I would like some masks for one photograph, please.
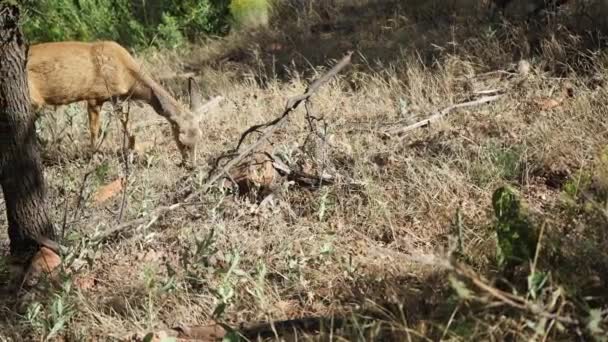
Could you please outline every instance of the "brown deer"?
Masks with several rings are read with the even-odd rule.
[[[173,136],[182,157],[182,165],[194,164],[196,156],[196,145],[203,134],[199,126],[199,116],[197,112],[200,107],[200,96],[191,83],[191,97],[190,110],[183,107],[164,89],[148,75],[141,68],[127,50],[117,43],[112,41],[84,42],[68,41],[64,42],[42,43],[30,46],[27,63],[28,80],[32,104],[37,109],[45,105],[62,105],[86,100],[89,119],[90,141],[92,146],[96,145],[100,131],[100,111],[104,102],[114,99],[127,99],[143,101],[148,104],[160,115],[167,119],[171,125]]]

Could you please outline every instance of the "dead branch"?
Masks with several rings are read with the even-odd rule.
[[[494,95],[499,94],[504,92],[504,90],[500,89],[490,89],[486,90],[479,90],[473,91],[473,94],[478,95]]]
[[[306,317],[277,321],[254,323],[242,323],[237,327],[233,329],[235,333],[249,340],[255,340],[259,338],[273,338],[298,332],[311,333],[319,333],[323,328],[330,329],[339,329],[346,324],[347,319],[342,317]],[[225,337],[231,328],[223,324],[213,324],[213,325],[193,327],[179,326],[171,329],[174,333],[170,334],[179,338],[198,339],[204,340],[219,339]]]
[[[495,101],[503,95],[494,95],[492,96],[484,96],[476,100],[466,102],[452,105],[447,107],[440,111],[434,114],[428,118],[408,126],[389,129],[385,130],[383,134],[388,136],[396,134],[402,134],[421,127],[425,127],[429,125],[433,122],[438,120],[448,114],[455,109],[474,106],[491,102]]]
[[[82,182],[79,190],[78,195],[76,206],[72,220],[73,221],[75,221],[82,207],[82,204],[84,200],[84,193],[86,186],[87,181],[89,177],[95,170],[96,169],[92,168],[84,174]],[[91,161],[89,161],[89,165],[91,165]]]
[[[534,315],[558,321],[564,324],[574,325],[578,325],[579,321],[566,316],[550,313],[537,304],[531,303],[524,298],[498,289],[488,284],[479,276],[475,272],[464,265],[452,263],[453,268],[458,274],[467,278],[478,288],[503,303],[517,309],[528,312]]]
[[[316,188],[322,185],[331,185],[335,182],[334,178],[330,176],[320,175],[315,175],[309,174],[305,172],[294,170],[284,163],[277,157],[274,155],[267,154],[272,161],[272,165],[274,169],[286,175],[288,180],[293,181],[303,186],[311,188]]]
[[[98,242],[102,242],[120,232],[126,229],[131,227],[144,225],[144,228],[148,228],[153,224],[159,219],[163,217],[168,213],[182,207],[186,205],[186,203],[178,203],[168,206],[161,206],[156,208],[151,212],[145,216],[117,225],[116,226],[98,234],[92,237],[92,241]],[[192,202],[187,204],[192,205]]]
[[[245,157],[264,142],[267,139],[280,127],[280,123],[295,109],[304,101],[309,99],[324,84],[343,69],[350,63],[353,52],[351,50],[343,57],[341,61],[337,64],[325,74],[310,85],[305,93],[288,99],[284,111],[280,116],[268,123],[252,126],[243,133],[234,151],[238,151],[248,135],[257,130],[264,127],[268,127],[257,141],[243,149],[235,158],[223,166],[223,169],[228,170],[236,165]],[[222,169],[210,178],[203,187],[202,191],[206,192],[215,182],[221,178],[224,173]]]
[[[121,123],[123,133],[121,154],[123,163],[123,170],[124,174],[122,191],[122,195],[121,204],[117,220],[117,222],[121,222],[123,218],[125,208],[126,208],[128,196],[128,185],[130,173],[130,168],[129,166],[130,162],[129,157],[130,153],[130,149],[134,148],[134,138],[129,132],[128,126],[129,122],[130,110],[130,106],[128,103],[126,112],[121,111],[122,113],[120,121]]]
[[[194,192],[187,196],[182,202],[167,206],[162,206],[158,207],[145,216],[115,226],[95,236],[93,240],[99,242],[103,241],[126,229],[143,225],[147,228],[154,224],[157,220],[163,217],[170,212],[187,205],[192,205],[191,201],[198,196],[207,192],[216,181],[220,179],[225,172],[239,163],[245,157],[259,146],[274,133],[284,118],[285,118],[304,101],[308,100],[319,88],[346,67],[351,61],[352,51],[349,51],[336,65],[325,74],[311,84],[305,93],[288,99],[285,109],[279,117],[266,124],[254,126],[250,128],[243,133],[235,151],[237,151],[249,133],[257,130],[261,127],[268,127],[260,138],[255,142],[245,148],[233,159],[221,167],[215,175],[211,176],[203,186],[201,190]],[[222,100],[217,97],[206,103],[210,106]]]

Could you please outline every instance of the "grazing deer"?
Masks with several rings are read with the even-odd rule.
[[[113,41],[87,42],[65,41],[67,42],[40,43],[30,46],[27,63],[28,80],[32,104],[37,109],[45,105],[62,105],[86,100],[89,120],[90,140],[93,147],[97,142],[100,131],[100,111],[104,102],[113,99],[129,99],[142,101],[148,104],[160,115],[167,119],[171,125],[173,136],[182,157],[182,165],[194,164],[196,156],[196,145],[203,134],[199,126],[199,118],[197,112],[200,107],[200,95],[190,83],[191,97],[190,110],[183,107],[164,89],[143,71],[126,49]]]

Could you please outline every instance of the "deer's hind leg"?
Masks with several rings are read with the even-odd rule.
[[[89,121],[90,137],[90,144],[92,149],[95,150],[97,146],[101,128],[101,123],[100,116],[101,112],[102,102],[94,101],[87,101],[87,108]]]

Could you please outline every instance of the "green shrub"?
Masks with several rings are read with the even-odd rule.
[[[510,267],[530,260],[534,257],[537,241],[537,231],[530,219],[528,215],[526,206],[519,197],[515,190],[509,187],[505,186],[497,189],[494,193],[492,199],[492,203],[496,218],[497,250],[498,263],[499,267]]]
[[[201,36],[211,34],[224,34],[228,32],[230,20],[229,0],[31,0],[22,1],[24,12],[23,29],[29,41],[33,43],[39,42],[73,40],[87,41],[98,40],[114,40],[126,46],[139,47],[151,45],[174,48],[184,43],[186,39],[193,40]]]
[[[230,12],[234,21],[234,25],[238,28],[252,28],[260,26],[264,26],[268,24],[270,4],[268,0],[232,0],[230,6]]]
[[[119,34],[124,21],[128,15],[127,1],[118,2],[114,0],[40,0],[28,2],[24,5],[25,9],[24,31],[29,40],[33,42],[43,41],[76,40],[110,39],[115,40],[120,39]]]
[[[158,27],[158,39],[159,45],[165,46],[171,48],[175,48],[183,44],[184,38],[182,34],[179,29],[179,25],[176,18],[168,14],[164,14],[162,18],[162,22]]]

